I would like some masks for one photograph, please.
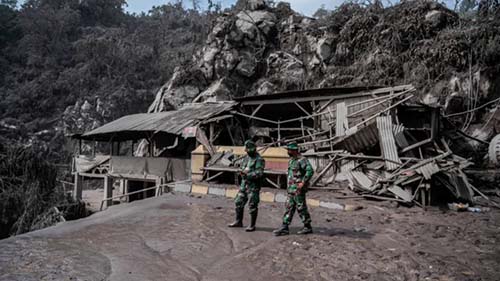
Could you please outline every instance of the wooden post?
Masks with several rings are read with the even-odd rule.
[[[161,177],[158,177],[155,182],[156,182],[156,186],[158,187],[155,191],[155,197],[157,197],[161,195],[161,193],[159,187],[163,184],[162,179]]]
[[[128,188],[127,187],[128,183],[126,179],[121,179],[119,180],[120,188],[120,193],[124,194],[128,192]]]
[[[279,119],[277,124],[278,126],[278,146],[281,146],[281,134],[280,130],[281,124],[280,126],[280,121]]]
[[[103,199],[105,199],[109,198],[113,196],[113,180],[111,177],[107,176],[105,176],[104,179],[104,190]],[[112,199],[108,200],[106,200],[105,203],[106,208],[112,206]]]
[[[83,181],[83,177],[77,172],[75,172],[74,187],[73,194],[73,198],[78,201],[82,199]]]
[[[143,183],[143,189],[146,189],[148,186],[147,182],[145,180]],[[147,197],[147,191],[144,191],[143,194],[143,198],[141,199],[146,199]]]

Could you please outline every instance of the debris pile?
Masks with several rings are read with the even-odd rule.
[[[348,181],[350,189],[359,193],[366,198],[395,201],[424,207],[431,204],[434,194],[441,196],[445,194],[451,195],[455,201],[474,203],[476,195],[489,199],[472,184],[463,170],[474,164],[469,160],[457,155],[450,149],[447,131],[442,128],[440,108],[408,103],[416,89],[412,88],[399,94],[386,96],[381,100],[372,100],[360,110],[352,112],[351,105],[347,105],[343,102],[336,105],[336,118],[334,122],[335,137],[301,143],[302,147],[307,149],[306,156],[329,158],[331,162],[323,168],[319,167],[319,176],[315,179],[317,183],[327,170],[333,168],[339,181],[343,179]]]

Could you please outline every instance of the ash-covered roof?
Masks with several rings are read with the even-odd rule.
[[[376,86],[354,87],[345,87],[323,88],[301,90],[281,92],[267,95],[248,96],[234,99],[242,105],[274,104],[281,104],[297,102],[328,100],[333,98],[338,99],[350,98],[362,96],[371,96],[392,91],[396,92],[403,91],[410,89],[413,85],[400,85],[402,86],[388,87]]]
[[[216,103],[201,103],[187,104],[178,110],[156,113],[147,113],[128,115],[106,124],[82,135],[76,138],[88,140],[107,141],[113,140],[114,141],[135,140],[149,137],[153,134],[161,132],[178,135],[182,135],[184,128],[195,126],[207,119],[231,110],[236,103],[232,102],[220,102]]]

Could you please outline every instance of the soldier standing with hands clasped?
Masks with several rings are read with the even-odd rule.
[[[260,189],[264,175],[265,161],[256,150],[256,146],[254,142],[250,140],[245,142],[245,150],[247,154],[243,161],[240,173],[242,180],[240,185],[240,189],[235,199],[236,210],[236,219],[234,223],[227,225],[230,227],[243,227],[243,214],[245,205],[249,200],[249,212],[251,219],[251,223],[245,230],[249,232],[255,231],[255,226],[258,213],[258,206],[260,199]]]
[[[287,147],[290,158],[288,165],[288,177],[287,191],[288,195],[286,203],[286,211],[283,217],[283,223],[281,227],[273,232],[275,236],[288,235],[289,233],[289,225],[291,222],[296,209],[297,209],[300,217],[305,227],[297,233],[300,234],[307,234],[312,233],[311,220],[310,214],[309,214],[306,202],[306,194],[309,183],[314,173],[314,171],[309,161],[300,154],[297,143],[290,143]]]

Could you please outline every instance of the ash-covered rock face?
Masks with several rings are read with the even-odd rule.
[[[213,28],[206,41],[193,58],[192,64],[186,67],[179,67],[171,78],[158,92],[149,112],[175,109],[185,102],[199,102],[224,100],[244,96],[269,94],[278,91],[320,87],[413,84],[420,90],[420,98],[426,103],[445,107],[445,111],[450,114],[471,105],[457,104],[457,99],[467,100],[467,84],[472,73],[480,73],[480,80],[471,83],[477,86],[477,104],[490,100],[495,96],[495,89],[500,89],[499,69],[496,57],[494,34],[499,38],[500,22],[462,22],[456,13],[435,2],[427,1],[406,1],[388,8],[375,5],[366,7],[351,3],[343,5],[328,15],[319,19],[309,18],[293,11],[288,3],[279,3],[270,7],[262,0],[248,0],[243,9],[236,9],[217,18]],[[450,82],[454,77],[460,80],[460,90]],[[485,118],[482,113],[473,118],[477,122]],[[448,105],[455,104],[454,109]],[[478,135],[489,135],[482,132]]]

